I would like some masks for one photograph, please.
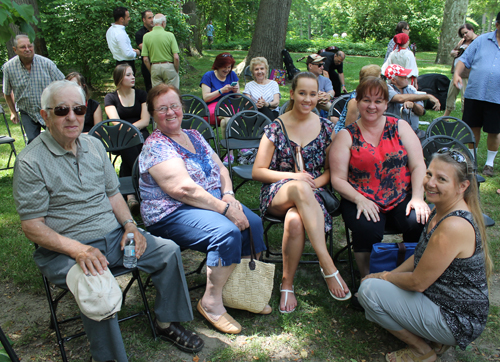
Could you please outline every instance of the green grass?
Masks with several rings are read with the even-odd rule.
[[[279,305],[279,282],[282,271],[282,264],[277,264],[273,295],[270,302],[274,312],[269,316],[261,316],[242,311],[230,310],[231,315],[243,325],[243,333],[238,336],[228,336],[213,332],[213,337],[226,341],[200,360],[237,361],[305,360],[318,361],[378,361],[385,352],[404,346],[381,328],[365,320],[364,315],[349,308],[348,303],[336,302],[330,297],[316,265],[300,265],[295,282],[295,288],[299,304],[295,312],[284,316],[277,312]],[[0,283],[14,283],[16,290],[32,293],[40,297],[40,308],[45,311],[46,307],[40,275],[32,259],[33,245],[23,234],[12,196],[12,170],[0,171],[0,192],[2,196],[0,204]],[[185,359],[177,357],[175,348],[164,343],[151,341],[147,325],[144,319],[140,318],[121,325],[126,347],[132,361],[170,360],[175,361]],[[483,361],[495,354],[500,334],[500,307],[492,306],[486,332],[465,352],[457,351],[455,355],[457,361]],[[203,74],[209,70],[215,57],[220,51],[208,50],[202,58],[189,58],[190,67],[181,78],[181,92],[201,96],[200,80]],[[495,191],[500,187],[500,160],[495,166],[496,177],[489,178],[480,186],[483,210],[496,221],[500,221],[499,198]],[[347,56],[344,67],[347,90],[356,89],[360,67],[372,63],[382,65],[382,58]],[[420,74],[431,73],[441,73],[449,76],[449,65],[434,65],[435,53],[416,53]],[[53,344],[54,337],[44,324],[24,333],[16,343],[16,348],[25,349],[43,335]],[[259,184],[248,183],[238,191],[237,196],[243,203],[253,208],[258,207]],[[500,253],[499,228],[498,224],[487,230],[496,272],[500,267]],[[88,349],[84,338],[68,343],[68,349],[75,353],[74,360],[85,360]],[[335,218],[333,227],[336,251],[345,243],[344,226],[340,218]],[[282,225],[271,228],[270,237],[272,248],[279,248],[281,244]],[[212,330],[196,311],[195,319],[186,326],[195,330]],[[18,152],[25,148],[19,126],[10,125]],[[478,163],[481,169],[486,157],[486,138],[484,134],[479,144]],[[113,89],[110,74],[106,87],[94,92],[94,97],[102,103],[105,93]],[[10,333],[22,329],[17,325],[18,321],[10,320],[1,326]],[[0,167],[6,163],[10,148],[4,144],[0,149]],[[193,257],[200,258],[197,254],[183,253],[185,266],[193,267]],[[422,120],[428,121],[441,116],[443,112],[428,111]],[[286,86],[280,88],[282,95],[282,103],[289,99],[289,80]],[[188,277],[188,284],[193,285],[206,279],[203,275]],[[246,55],[245,51],[233,51],[237,64],[243,61]],[[190,293],[194,307],[203,290],[199,289]],[[33,360],[45,359],[49,352],[40,350]],[[140,300],[126,306],[126,312],[140,306]],[[451,114],[461,119],[460,100],[457,100],[457,110]],[[346,264],[339,265],[343,276],[348,280]],[[153,307],[154,293],[150,288],[147,295]],[[2,120],[0,127],[0,136],[7,133]],[[305,63],[296,63],[299,69],[305,70]],[[305,54],[292,53],[292,58],[296,59]],[[3,109],[9,110],[2,99]],[[52,353],[58,354],[55,348]]]

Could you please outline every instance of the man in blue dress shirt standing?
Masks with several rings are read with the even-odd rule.
[[[454,85],[460,89],[463,83],[460,75],[465,68],[470,69],[469,82],[464,94],[464,109],[463,120],[472,128],[477,144],[479,144],[481,128],[488,134],[487,143],[487,159],[482,174],[488,176],[494,176],[493,163],[500,144],[500,28],[500,11],[496,18],[496,30],[479,36],[465,51],[458,61],[453,78]]]

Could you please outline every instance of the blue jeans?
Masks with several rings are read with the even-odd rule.
[[[196,250],[207,254],[207,266],[228,266],[234,264],[239,264],[242,256],[250,255],[249,230],[240,231],[233,222],[226,217],[216,212],[187,205],[183,205],[163,219],[147,228],[150,233],[154,235],[171,239],[182,248]],[[263,239],[263,227],[261,219],[246,206],[242,205],[245,214],[249,221],[252,233],[256,254],[266,249]]]

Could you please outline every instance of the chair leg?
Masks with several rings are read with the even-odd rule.
[[[16,354],[10,343],[7,338],[0,326],[0,341],[11,360],[12,362],[16,362],[20,360]]]
[[[52,328],[55,330],[58,344],[63,362],[67,362],[67,359],[64,347],[64,340],[61,335],[57,319],[56,311],[54,307],[54,301],[52,298],[52,294],[50,290],[50,286],[48,281],[46,277],[42,275],[43,280],[47,298],[48,300],[51,316],[51,320]],[[56,297],[56,307],[60,297],[58,300]],[[62,294],[63,295],[66,293]]]
[[[140,293],[144,304],[145,312],[146,316],[147,316],[154,340],[158,339],[157,338],[157,337],[152,317],[151,313],[147,299],[145,292],[145,289],[141,278],[139,273],[140,273],[138,269],[133,270],[133,277],[137,280],[139,288]]]
[[[351,243],[349,230],[346,225],[346,238],[348,257],[348,263],[350,271],[351,277],[352,286],[351,290],[355,291],[357,290],[355,278],[354,263],[352,252],[352,243]]]

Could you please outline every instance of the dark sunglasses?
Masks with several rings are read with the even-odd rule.
[[[319,67],[323,67],[324,65],[324,63],[312,63],[315,65]]]
[[[233,57],[231,54],[227,53],[223,54],[222,53],[222,57]]]
[[[445,147],[440,149],[436,152],[439,154],[449,154],[449,155],[452,159],[458,163],[465,163],[467,170],[467,175],[468,173],[468,165],[467,158],[461,153],[447,147]]]
[[[58,107],[60,106],[52,108],[47,108],[47,110],[54,110],[54,114],[58,116],[64,116],[68,115],[70,111],[70,107],[64,106]],[[86,106],[82,105],[80,106],[76,106],[72,107],[74,113],[77,115],[82,116],[80,115],[85,115],[87,108]]]

